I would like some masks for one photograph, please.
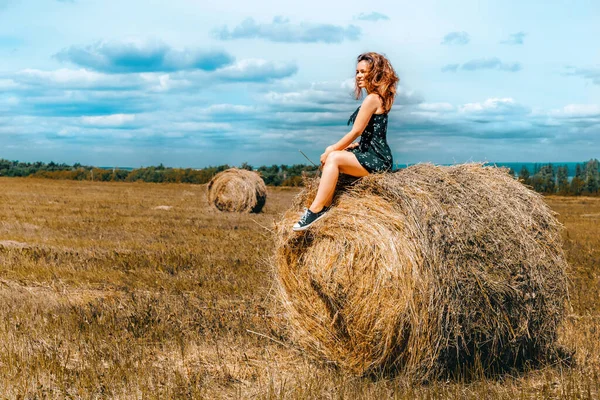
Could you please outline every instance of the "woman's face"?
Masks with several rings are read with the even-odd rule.
[[[360,88],[365,88],[365,82],[366,76],[369,70],[370,65],[367,61],[363,60],[363,61],[358,62],[356,69],[356,77],[355,77],[357,85]]]

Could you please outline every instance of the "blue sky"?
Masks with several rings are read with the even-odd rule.
[[[359,104],[351,96],[356,55],[369,50],[386,54],[400,76],[399,94],[390,116],[388,138],[396,163],[488,161],[509,162],[581,161],[600,156],[600,4],[596,1],[419,1],[380,1],[372,5],[363,1],[327,2],[312,0],[294,3],[275,1],[190,1],[0,0],[0,158],[133,167],[162,164],[175,167],[196,167],[247,162],[253,165],[306,163],[299,149],[316,161],[323,149],[347,132],[346,120]]]

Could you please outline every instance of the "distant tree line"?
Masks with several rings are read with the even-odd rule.
[[[518,174],[518,179],[525,184],[530,186],[536,191],[545,194],[576,195],[598,195],[600,191],[600,181],[599,162],[596,158],[587,162],[576,165],[575,174],[570,180],[568,174],[568,169],[566,165],[558,166],[551,164],[535,164],[533,172],[529,171],[526,166],[522,167]],[[514,176],[516,172],[512,168],[509,172]]]
[[[228,164],[200,169],[182,168],[170,168],[163,165],[138,168],[134,169],[102,168],[82,165],[78,163],[74,165],[38,162],[30,163],[0,159],[0,176],[17,177],[32,177],[65,180],[121,181],[130,182],[138,181],[160,183],[189,183],[202,184],[207,183],[218,173],[232,167]],[[299,164],[291,166],[283,165],[261,166],[256,169],[261,175],[267,185],[276,186],[301,186],[303,174],[313,174],[317,171],[317,167]],[[243,163],[239,168],[254,170],[249,164]]]
[[[19,177],[33,177],[54,179],[133,182],[139,181],[161,183],[188,183],[201,184],[208,183],[214,175],[232,167],[228,165],[212,166],[201,169],[181,168],[170,168],[163,165],[144,167],[135,169],[101,168],[82,165],[78,163],[73,165],[37,162],[29,163],[0,159],[0,176]],[[518,174],[511,168],[509,173],[538,192],[546,194],[575,195],[600,195],[600,183],[599,162],[596,158],[576,165],[575,174],[570,180],[567,165],[535,164],[532,172],[524,164]],[[302,164],[290,165],[280,165],[262,166],[255,168],[244,162],[239,168],[258,171],[268,186],[302,186],[303,175],[314,175],[319,168]]]
[[[302,180],[304,175],[313,175],[318,171],[318,167],[299,164],[290,166],[284,165],[274,165],[268,166],[261,166],[256,169],[261,175],[267,185],[278,186],[302,186]]]

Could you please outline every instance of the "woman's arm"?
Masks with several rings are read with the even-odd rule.
[[[329,147],[332,151],[345,149],[349,145],[359,136],[360,136],[366,127],[371,117],[381,105],[381,101],[378,95],[369,93],[363,101],[357,116],[350,131],[336,143]]]
[[[321,162],[323,165],[327,157],[331,151],[342,150],[349,146],[358,136],[360,136],[366,127],[371,117],[382,104],[378,95],[374,94],[368,94],[364,100],[353,124],[352,129],[337,142],[332,145],[327,147],[321,158]]]

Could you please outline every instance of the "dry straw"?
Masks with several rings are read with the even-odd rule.
[[[257,213],[261,211],[266,201],[267,191],[265,184],[263,180],[258,173],[241,169],[232,168],[215,175],[208,185],[208,190],[207,194],[209,203],[213,205],[218,209],[222,211],[239,212],[248,212]]]
[[[567,298],[566,262],[562,251],[559,224],[541,196],[519,183],[502,169],[473,164],[445,167],[422,164],[394,173],[372,175],[337,189],[334,206],[325,217],[303,233],[294,233],[291,229],[301,210],[315,196],[317,180],[311,180],[278,225],[275,272],[292,338],[306,350],[356,374],[394,371],[418,380],[430,379],[457,372],[505,370],[532,361],[546,360],[554,354],[557,329],[564,315]]]

